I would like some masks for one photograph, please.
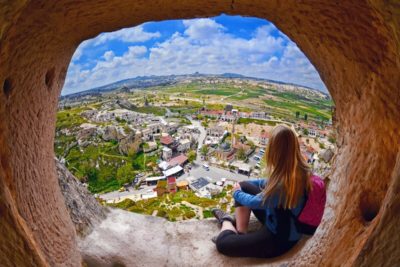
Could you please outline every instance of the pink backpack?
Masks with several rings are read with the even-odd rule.
[[[314,175],[311,176],[312,186],[312,190],[308,193],[305,204],[302,210],[296,219],[296,225],[298,230],[304,234],[313,235],[321,222],[324,211],[326,200],[326,195],[325,184],[321,177]]]

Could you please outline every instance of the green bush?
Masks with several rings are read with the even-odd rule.
[[[210,210],[203,210],[203,217],[206,218],[210,218],[214,217]]]

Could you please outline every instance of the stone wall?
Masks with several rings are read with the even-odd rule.
[[[294,258],[292,265],[359,266],[380,265],[392,266],[399,263],[398,233],[400,229],[399,216],[399,196],[400,84],[400,7],[397,1],[368,0],[340,1],[224,0],[184,1],[162,0],[94,0],[78,1],[10,0],[0,4],[0,83],[2,87],[0,94],[0,249],[0,260],[4,266],[78,266],[82,260],[77,248],[74,227],[70,219],[57,181],[53,147],[57,103],[71,57],[79,43],[104,31],[110,31],[152,20],[157,20],[214,16],[222,13],[254,16],[270,20],[296,43],[318,70],[334,100],[339,131],[339,148],[330,177],[331,181],[328,197],[328,208],[321,227],[316,234]]]

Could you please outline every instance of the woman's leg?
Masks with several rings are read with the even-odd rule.
[[[275,236],[268,230],[266,226],[263,227],[257,231],[245,234],[238,234],[232,229],[233,225],[229,222],[224,222],[226,228],[221,232],[217,238],[216,243],[217,250],[222,254],[233,257],[246,257],[269,258],[278,256],[284,253],[294,246],[297,242],[288,242],[284,244],[279,243]]]
[[[252,210],[247,207],[241,205],[239,202],[235,201],[235,207],[236,227],[238,232],[241,233],[247,233],[248,229],[249,222],[250,216]],[[261,192],[260,188],[248,182],[244,181],[243,181],[239,183],[243,192],[250,194],[255,195]],[[253,210],[253,212],[259,221],[264,224],[265,220],[265,211],[263,210]]]
[[[223,221],[222,226],[220,232],[220,233],[226,230],[229,230],[237,234],[238,233],[236,228],[233,226],[232,222],[228,221]]]
[[[243,206],[238,206],[235,208],[236,228],[239,233],[247,233],[249,222],[251,211],[252,210],[247,207]]]

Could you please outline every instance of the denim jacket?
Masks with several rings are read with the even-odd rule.
[[[266,227],[272,232],[276,234],[277,232],[277,222],[275,209],[278,207],[279,199],[279,194],[275,194],[275,195],[269,198],[263,204],[263,194],[262,192],[256,195],[252,195],[244,192],[240,190],[238,190],[233,193],[233,198],[244,206],[248,207],[253,210],[261,209],[266,211]],[[294,219],[292,217],[291,222],[289,238],[290,241],[296,241],[300,239],[302,235],[297,229],[295,225]],[[299,203],[295,208],[291,209],[292,215],[298,216],[302,209],[305,202],[305,196],[303,196]],[[258,186],[262,190],[265,186],[267,181],[266,179],[255,179],[246,181]]]

